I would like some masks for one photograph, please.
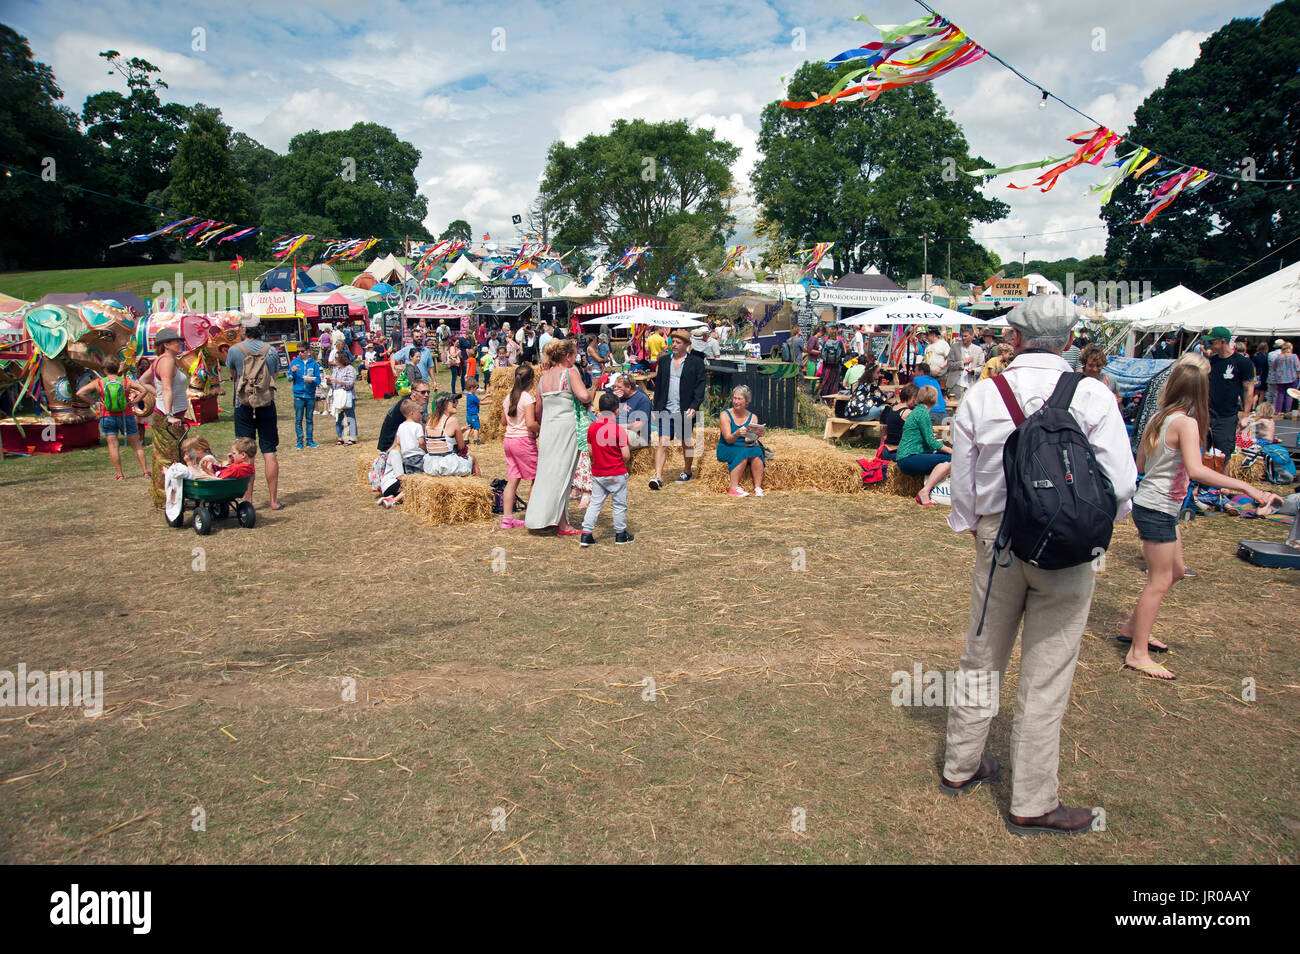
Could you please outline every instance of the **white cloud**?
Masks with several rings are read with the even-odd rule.
[[[1172,36],[1141,61],[1140,66],[1145,84],[1152,89],[1163,84],[1169,73],[1176,69],[1187,68],[1193,64],[1199,54],[1200,44],[1209,37],[1209,33],[1183,30]]]

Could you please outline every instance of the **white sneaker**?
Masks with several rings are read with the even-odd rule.
[[[760,497],[765,496],[765,492],[762,487],[758,487],[753,490],[753,495]]]

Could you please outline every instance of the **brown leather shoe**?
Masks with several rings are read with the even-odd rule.
[[[1031,818],[1012,815],[1008,816],[1007,827],[1013,834],[1032,835],[1047,833],[1066,835],[1075,835],[1082,834],[1091,830],[1095,820],[1092,809],[1085,807],[1066,807],[1059,803],[1057,807],[1046,814]]]
[[[954,797],[964,792],[969,791],[996,780],[1000,775],[1001,766],[995,758],[990,757],[982,759],[975,774],[964,782],[959,784],[948,781],[940,772],[940,789],[944,794]]]

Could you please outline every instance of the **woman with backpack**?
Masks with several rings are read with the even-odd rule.
[[[124,436],[138,460],[144,477],[149,478],[149,469],[146,463],[137,421],[131,405],[143,399],[151,392],[137,382],[121,377],[121,362],[115,355],[103,360],[104,376],[89,382],[77,390],[77,398],[89,401],[92,394],[98,394],[101,407],[99,426],[100,433],[106,438],[110,459],[116,473],[115,480],[122,480],[124,476],[122,469],[118,438]]]
[[[843,361],[847,348],[839,327],[833,327],[827,331],[826,336],[821,345],[822,370],[820,376],[818,393],[824,397],[838,394],[843,370]]]
[[[1116,639],[1129,647],[1123,666],[1149,678],[1175,680],[1173,672],[1152,660],[1150,652],[1165,653],[1170,647],[1151,636],[1163,597],[1184,574],[1185,567],[1178,523],[1189,482],[1247,493],[1265,507],[1281,501],[1278,496],[1217,472],[1203,464],[1202,454],[1209,426],[1209,377],[1205,363],[1180,362],[1174,366],[1160,395],[1158,409],[1145,428],[1136,455],[1137,470],[1144,475],[1134,496],[1132,517],[1142,543],[1148,578],[1136,607]]]

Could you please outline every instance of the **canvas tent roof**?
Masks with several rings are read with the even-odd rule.
[[[1131,304],[1119,310],[1107,313],[1104,317],[1109,321],[1132,321],[1138,330],[1150,330],[1173,326],[1176,322],[1171,316],[1190,307],[1207,302],[1206,298],[1180,285],[1154,296]]]
[[[343,282],[338,272],[330,265],[322,263],[314,265],[307,269],[308,276],[312,279],[313,284],[316,285],[331,283],[337,286],[341,286]]]
[[[1221,325],[1236,334],[1262,335],[1281,334],[1292,336],[1300,335],[1300,261],[1236,290],[1170,315],[1167,320],[1170,327],[1180,327],[1190,331],[1202,331]]]
[[[260,291],[291,291],[291,280],[294,273],[294,266],[276,266],[262,276],[259,288]],[[299,267],[297,271],[297,287],[299,291],[313,287],[314,283],[308,274],[306,269]]]
[[[412,278],[412,274],[407,267],[397,260],[393,254],[390,253],[382,258],[378,258],[366,269],[365,274],[369,274],[378,282],[386,282],[393,285],[398,285]]]
[[[481,270],[466,256],[462,253],[443,275],[442,281],[454,284],[466,278],[471,278],[485,283],[489,281],[488,276]]]

